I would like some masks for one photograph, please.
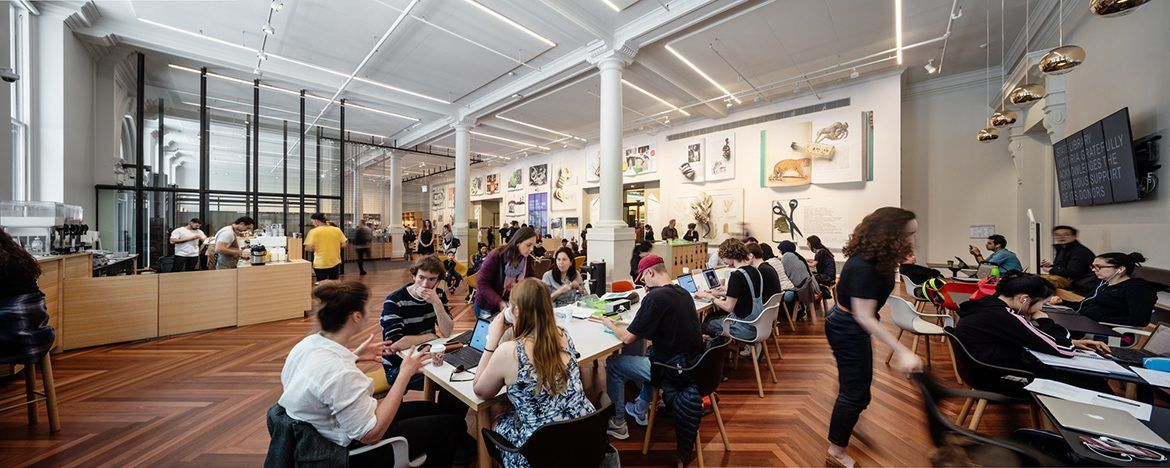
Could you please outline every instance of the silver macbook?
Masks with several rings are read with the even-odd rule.
[[[1102,435],[1125,441],[1170,451],[1170,445],[1140,421],[1130,414],[1120,410],[1054,398],[1042,395],[1037,395],[1041,402],[1049,411],[1060,426],[1079,431]]]

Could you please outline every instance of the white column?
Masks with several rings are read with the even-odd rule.
[[[456,155],[455,166],[455,206],[454,223],[452,227],[453,233],[460,241],[461,246],[455,257],[466,263],[470,261],[470,256],[466,254],[472,250],[470,242],[469,230],[470,186],[470,128],[474,125],[469,119],[454,120],[452,126],[455,132],[455,151]]]
[[[392,150],[389,155],[390,163],[389,196],[390,200],[387,224],[389,234],[391,238],[391,258],[403,258],[405,254],[405,247],[402,242],[402,235],[404,231],[402,224],[402,209],[404,196],[403,187],[402,166],[401,162],[402,154]]]
[[[605,261],[607,271],[606,278],[608,282],[628,278],[627,266],[635,237],[634,230],[625,223],[622,216],[624,190],[621,166],[622,130],[622,69],[631,63],[635,51],[627,47],[609,48],[596,44],[590,52],[590,61],[600,69],[600,157],[601,169],[599,219],[594,222],[588,238],[589,262]]]

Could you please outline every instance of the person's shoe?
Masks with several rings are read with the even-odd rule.
[[[762,357],[762,349],[760,344],[758,343],[752,345],[745,345],[740,352],[740,357],[751,357],[752,354],[751,349],[755,346],[757,359]]]
[[[360,275],[367,275],[367,272],[366,271],[362,271],[361,270]]]
[[[625,405],[625,411],[628,416],[632,416],[637,424],[641,426],[648,426],[648,411],[642,413],[638,413],[637,409],[637,405],[633,402],[626,402]]]
[[[616,422],[611,418],[608,423],[607,434],[615,439],[624,440],[629,438],[628,424],[623,420],[619,423]]]

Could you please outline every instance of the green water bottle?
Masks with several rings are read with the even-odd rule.
[[[991,271],[991,276],[994,277],[1000,277],[1000,269],[998,265],[993,265]]]

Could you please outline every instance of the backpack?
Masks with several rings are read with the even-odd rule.
[[[937,308],[942,307],[946,300],[941,291],[943,287],[947,282],[942,276],[929,278],[920,285],[919,296],[927,299]]]

